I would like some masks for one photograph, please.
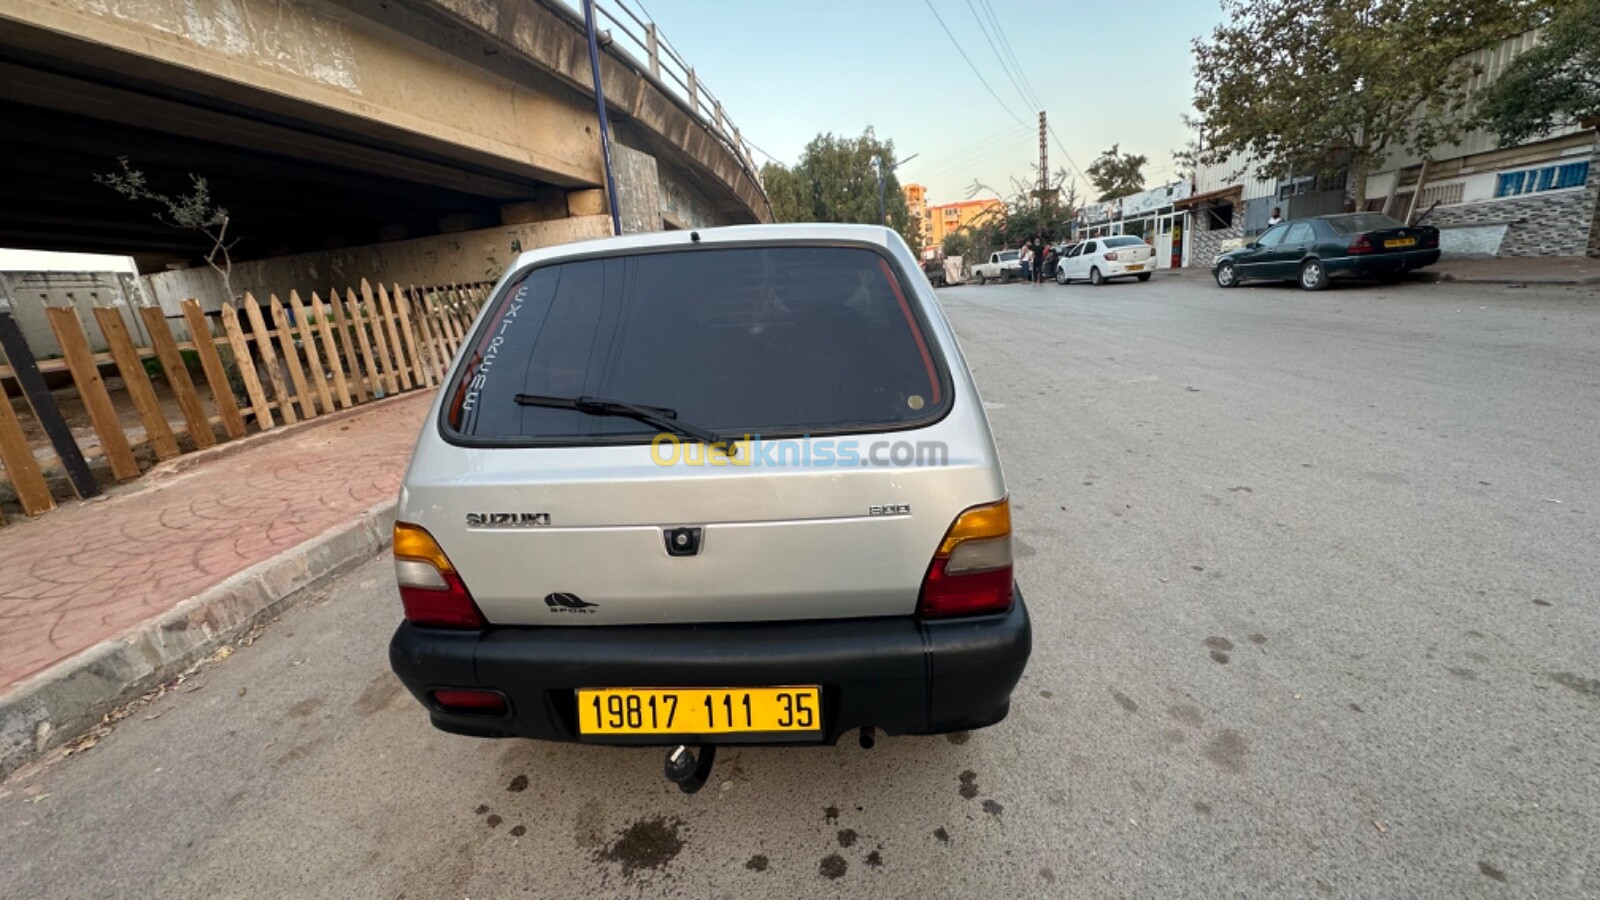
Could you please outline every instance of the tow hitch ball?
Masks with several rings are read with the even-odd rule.
[[[715,761],[716,747],[708,744],[699,746],[697,755],[695,749],[687,745],[680,745],[668,752],[664,765],[664,772],[667,779],[676,783],[684,793],[691,794],[701,790],[709,776]]]

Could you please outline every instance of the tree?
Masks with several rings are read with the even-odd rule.
[[[800,181],[794,170],[775,162],[769,162],[762,167],[761,176],[776,222],[798,222],[813,221],[810,203],[802,201]]]
[[[1526,30],[1538,20],[1539,9],[1550,0],[1349,0],[1308,4],[1300,0],[1223,0],[1224,21],[1208,38],[1195,39],[1195,121],[1203,138],[1198,161],[1218,164],[1238,154],[1253,158],[1261,178],[1290,173],[1332,175],[1348,169],[1356,203],[1364,202],[1367,173],[1392,149],[1405,149],[1425,157],[1433,147],[1456,140],[1471,120],[1464,113],[1469,85],[1481,68],[1466,55]]]
[[[1119,153],[1119,144],[1113,144],[1111,148],[1104,152],[1090,165],[1085,173],[1099,194],[1096,200],[1103,202],[1143,190],[1145,182],[1142,168],[1149,163],[1145,155]]]
[[[1063,168],[1053,173],[1041,198],[1037,186],[1040,181],[1036,174],[1028,180],[1011,178],[1011,193],[991,211],[982,215],[969,226],[946,237],[942,247],[946,256],[985,256],[992,248],[1015,246],[1028,239],[1038,237],[1051,241],[1067,237],[1078,210],[1076,187]],[[975,181],[968,191],[968,199],[980,195],[1001,196],[1001,192]]]
[[[875,224],[879,222],[877,173],[871,162],[876,155],[887,165],[883,195],[889,225],[915,250],[922,248],[919,225],[910,213],[892,164],[896,159],[893,140],[879,140],[870,126],[857,138],[838,137],[830,133],[817,135],[805,148],[797,165],[791,169],[773,162],[763,167],[762,176],[777,222],[832,222]]]
[[[1518,55],[1489,88],[1480,109],[1480,123],[1497,134],[1503,147],[1545,136],[1560,127],[1576,124],[1600,125],[1600,0],[1567,0],[1556,9],[1538,45]]]
[[[239,239],[228,240],[227,235],[230,219],[228,210],[212,203],[207,179],[190,173],[191,189],[188,193],[175,197],[153,191],[144,172],[131,168],[128,157],[118,157],[119,171],[94,176],[96,181],[114,190],[131,201],[151,201],[161,208],[152,213],[157,220],[174,229],[198,231],[210,241],[210,248],[203,258],[221,276],[227,301],[235,299],[231,286],[231,249]]]

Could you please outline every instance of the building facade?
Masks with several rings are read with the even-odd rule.
[[[1353,180],[1342,174],[1332,176],[1288,175],[1262,179],[1252,159],[1236,158],[1196,170],[1194,194],[1183,203],[1192,219],[1189,265],[1207,268],[1230,240],[1243,240],[1261,232],[1272,207],[1278,205],[1289,219],[1356,209],[1386,212],[1398,219],[1420,219],[1441,229],[1440,246],[1446,256],[1600,256],[1600,123],[1586,122],[1559,129],[1542,138],[1503,148],[1493,133],[1471,131],[1454,145],[1434,148],[1428,159],[1397,150],[1369,172],[1364,197],[1352,197]],[[1477,94],[1487,87],[1515,56],[1537,43],[1537,32],[1528,32],[1472,55],[1481,72],[1470,89]]]
[[[1086,204],[1079,211],[1075,232],[1078,239],[1114,235],[1133,235],[1145,239],[1155,250],[1155,265],[1159,268],[1182,266],[1189,229],[1187,211],[1179,205],[1192,195],[1193,185],[1189,180],[1178,180],[1108,201]]]
[[[965,201],[927,207],[927,220],[930,226],[929,247],[940,247],[946,237],[962,229],[973,225],[988,217],[998,215],[1004,204],[998,199],[991,198]]]
[[[929,220],[926,199],[926,187],[920,184],[908,183],[901,188],[906,202],[909,214],[917,225],[921,246],[917,249],[925,249],[933,243],[931,227]]]

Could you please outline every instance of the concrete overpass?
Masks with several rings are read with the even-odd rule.
[[[0,12],[0,246],[132,254],[144,270],[177,269],[157,279],[164,292],[199,294],[215,290],[199,260],[209,244],[202,235],[175,230],[93,179],[125,155],[160,190],[182,194],[192,173],[207,178],[216,201],[231,213],[236,289],[325,288],[338,278],[374,274],[404,281],[460,281],[492,278],[517,249],[610,233],[587,48],[580,16],[558,0],[5,0]],[[618,0],[604,3],[602,75],[613,131],[620,210],[626,231],[770,221],[771,213],[745,146],[713,97],[652,27]]]

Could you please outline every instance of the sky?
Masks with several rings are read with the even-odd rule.
[[[770,155],[790,166],[819,131],[855,137],[871,125],[880,138],[891,138],[901,159],[900,180],[927,185],[930,204],[964,200],[975,179],[1009,194],[1012,178],[1031,179],[1038,160],[1038,109],[1022,98],[1029,89],[1042,105],[1055,136],[1049,142],[1049,168],[1084,169],[1110,145],[1148,156],[1147,184],[1160,184],[1175,177],[1171,154],[1189,139],[1181,117],[1192,108],[1192,38],[1208,34],[1222,18],[1218,0],[1161,0],[1132,6],[1073,0],[987,0],[1025,77],[1015,83],[1000,62],[1003,45],[978,27],[990,23],[982,0],[867,0],[796,3],[771,0],[625,0],[646,9],[667,41],[695,68],[698,80],[716,96],[748,142],[759,165]],[[983,78],[976,76],[930,10],[930,3]],[[1087,195],[1087,182],[1080,180],[1079,197]]]

